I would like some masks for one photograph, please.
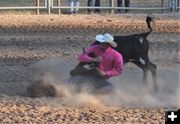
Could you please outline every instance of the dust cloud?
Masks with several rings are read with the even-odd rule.
[[[157,78],[158,82],[159,90],[156,92],[151,89],[153,84],[150,76],[148,84],[142,84],[142,71],[137,68],[126,68],[121,76],[113,78],[109,80],[114,86],[114,92],[109,92],[105,90],[103,93],[98,93],[93,92],[93,89],[86,78],[85,83],[84,83],[83,77],[79,77],[72,79],[70,79],[69,71],[74,68],[78,62],[74,62],[69,60],[65,60],[55,59],[50,58],[39,62],[33,65],[34,77],[32,77],[34,81],[41,79],[44,84],[50,84],[54,86],[56,91],[56,97],[62,97],[62,101],[68,106],[94,105],[97,106],[110,106],[114,107],[116,106],[139,107],[160,107],[158,106],[165,107],[179,107],[180,105],[179,97],[180,92],[179,73],[179,69],[171,68],[159,68],[157,74]],[[83,87],[77,89],[75,82],[83,82]]]

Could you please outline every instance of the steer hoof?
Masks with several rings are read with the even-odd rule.
[[[157,92],[158,90],[159,89],[157,84],[155,85],[154,86],[154,91]]]

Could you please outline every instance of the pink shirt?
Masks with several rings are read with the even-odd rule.
[[[101,49],[100,51],[100,46],[98,45],[94,45],[90,47],[85,50],[85,53],[81,54],[79,57],[79,59],[83,62],[91,62],[92,59],[93,58],[88,56],[89,53],[93,53],[97,56],[102,57],[102,60],[99,65],[99,69],[106,72],[106,75],[109,77],[117,76],[121,74],[123,70],[123,60],[122,55],[112,48],[110,46],[104,53]]]

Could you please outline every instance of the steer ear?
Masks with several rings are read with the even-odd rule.
[[[82,50],[85,55],[85,48],[83,46]]]

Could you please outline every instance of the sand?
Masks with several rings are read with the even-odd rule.
[[[59,91],[63,91],[61,83],[69,76],[68,71],[74,67],[78,63],[77,56],[81,51],[82,47],[86,47],[92,43],[96,34],[108,32],[114,35],[125,35],[144,32],[148,30],[146,26],[145,19],[146,15],[143,14],[139,15],[128,14],[126,15],[42,15],[0,15],[0,103],[0,123],[101,123],[152,123],[165,123],[165,116],[164,112],[167,107],[180,107],[179,94],[179,65],[180,61],[179,52],[179,41],[180,25],[178,15],[171,14],[167,15],[163,15],[155,14],[156,20],[152,23],[153,31],[148,37],[150,44],[150,60],[158,66],[158,81],[160,88],[159,93],[154,93],[142,83],[142,72],[138,68],[131,64],[125,65],[125,71],[121,76],[111,79],[112,83],[117,86],[115,95],[93,95],[83,91],[80,93],[73,93],[71,87],[66,89],[63,84],[64,91],[66,98],[52,97],[32,98],[28,96],[26,89],[35,79],[40,78],[41,72],[48,72],[45,77],[46,81],[54,84]],[[149,81],[149,87],[151,87],[151,81]]]

